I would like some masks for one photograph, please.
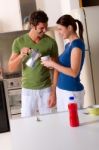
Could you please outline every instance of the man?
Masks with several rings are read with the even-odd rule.
[[[56,60],[58,53],[57,45],[54,39],[51,38],[44,33],[48,30],[47,29],[48,17],[44,11],[38,10],[40,11],[33,12],[30,16],[30,29],[29,33],[25,34],[22,36],[14,40],[12,47],[12,54],[9,60],[8,67],[9,65],[9,71],[13,72],[17,70],[20,66],[22,63],[22,102],[21,115],[22,117],[26,117],[31,116],[36,114],[37,109],[39,110],[40,114],[51,113],[51,107],[53,107],[56,103],[55,87],[54,84],[56,84],[55,77],[55,73],[54,71],[53,80],[53,85],[51,82],[50,73],[49,69],[48,69],[41,64],[41,60],[39,58],[36,62],[34,67],[33,68],[29,67],[26,65],[26,61],[30,58],[30,48],[35,50],[36,48],[40,52],[42,56],[50,55],[50,57],[54,60]]]

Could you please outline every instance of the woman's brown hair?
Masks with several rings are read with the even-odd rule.
[[[74,32],[78,31],[77,30],[77,25],[78,23],[79,31],[79,36],[83,41],[83,26],[81,22],[79,20],[75,19],[70,15],[64,15],[62,16],[58,19],[56,23],[64,26],[67,27],[70,25],[73,27]],[[77,23],[77,24],[76,25],[76,23]]]

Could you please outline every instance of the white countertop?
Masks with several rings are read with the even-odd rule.
[[[12,145],[11,136],[11,132],[3,132],[5,133],[0,133],[0,150],[12,150]]]
[[[13,150],[98,150],[99,148],[99,116],[95,117],[96,116],[91,116],[83,114],[80,111],[79,114],[80,126],[78,127],[74,127],[74,128],[69,126],[68,113],[66,112],[63,113],[53,114],[50,115],[40,116],[41,121],[36,121],[36,117],[35,117],[20,119],[11,120],[11,130],[12,138]]]

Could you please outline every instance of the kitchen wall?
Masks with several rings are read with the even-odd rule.
[[[43,1],[39,0],[36,0],[36,5],[37,9],[41,9],[45,11],[49,17],[49,26],[55,26],[56,24],[56,20],[62,15],[70,12],[72,9],[79,8],[79,0],[53,0],[55,1],[49,0],[51,1],[47,0],[41,0]]]
[[[49,26],[53,26],[56,25],[56,20],[63,14],[64,14],[68,13],[71,9],[80,7],[79,6],[79,0],[46,0],[0,0],[0,32],[7,32],[21,30],[23,29],[23,21],[26,15],[27,17],[29,13],[35,10],[36,10],[36,6],[38,10],[39,9],[45,10],[44,11],[48,14],[49,18]]]

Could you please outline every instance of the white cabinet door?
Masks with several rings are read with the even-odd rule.
[[[0,32],[8,32],[13,31],[22,30],[22,22],[20,8],[20,4],[19,0],[0,0]]]

